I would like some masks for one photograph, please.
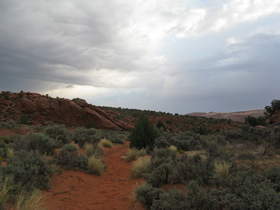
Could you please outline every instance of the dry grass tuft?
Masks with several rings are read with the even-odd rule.
[[[94,156],[90,156],[92,157],[89,157],[88,162],[88,168],[89,172],[97,175],[101,175],[105,170],[105,166],[103,162],[99,159]]]
[[[216,161],[214,164],[214,171],[216,176],[221,178],[225,178],[229,176],[230,172],[230,170],[231,164],[228,163],[224,161]]]
[[[101,139],[99,143],[100,146],[105,147],[111,148],[113,145],[113,144],[110,140],[103,138],[105,139]]]
[[[176,152],[177,154],[178,150],[177,147],[173,145],[172,145],[168,147],[169,150],[173,152]]]
[[[145,156],[147,154],[145,149],[138,150],[136,149],[129,149],[125,157],[123,158],[128,161],[133,161],[139,158],[140,157]]]
[[[0,209],[2,205],[6,205],[5,204],[9,198],[9,193],[10,187],[8,183],[8,182],[7,178],[0,187],[1,187],[0,192]]]
[[[135,178],[141,178],[145,176],[145,174],[149,172],[151,164],[151,158],[147,156],[143,157],[141,157],[134,162],[132,168],[132,177]]]
[[[93,144],[86,143],[84,146],[84,149],[87,156],[90,156],[94,154],[95,153],[95,149],[93,145]]]
[[[46,208],[44,208],[42,204],[43,198],[42,194],[40,193],[41,192],[36,190],[32,192],[31,195],[28,195],[24,193],[21,193],[17,198],[15,210],[46,210]]]

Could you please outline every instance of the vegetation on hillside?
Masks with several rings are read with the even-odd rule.
[[[138,177],[145,177],[146,183],[136,189],[136,197],[147,209],[156,210],[183,210],[187,209],[202,210],[241,210],[245,209],[258,210],[268,209],[273,210],[280,209],[280,193],[279,189],[280,171],[280,130],[278,126],[255,127],[257,125],[266,125],[266,119],[262,118],[251,118],[249,117],[246,124],[230,129],[226,129],[217,131],[201,132],[195,130],[177,133],[161,132],[161,135],[153,140],[153,146],[149,153],[151,158],[149,163],[144,163],[142,159],[138,159],[135,166],[132,171],[132,175]],[[275,113],[280,107],[277,101],[273,101],[271,108],[266,109],[271,113]],[[168,190],[165,189],[165,184],[169,186]],[[180,184],[181,188],[175,189]]]

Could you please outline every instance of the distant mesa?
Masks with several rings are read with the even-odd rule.
[[[253,110],[234,112],[196,112],[193,113],[187,114],[191,116],[204,117],[218,119],[229,119],[238,122],[245,122],[245,118],[249,116],[256,117],[264,116],[264,110],[262,109],[255,109],[257,110]]]

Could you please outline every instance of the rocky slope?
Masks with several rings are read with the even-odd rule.
[[[5,120],[26,121],[33,124],[45,124],[49,122],[56,123],[61,123],[70,126],[84,126],[105,129],[112,129],[116,130],[129,129],[133,127],[132,125],[120,120],[113,119],[113,116],[118,114],[111,111],[106,111],[101,108],[95,106],[87,103],[84,99],[75,99],[71,100],[62,98],[53,98],[46,95],[41,95],[36,93],[24,92],[17,93],[5,92],[0,92],[0,120],[5,121]]]

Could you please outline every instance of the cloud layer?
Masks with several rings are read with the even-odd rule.
[[[116,0],[112,1],[90,0],[73,1],[75,0],[46,1],[26,0],[22,1],[10,0],[1,0],[0,5],[0,88],[13,91],[28,90],[68,97],[83,97],[95,104],[151,109],[185,113],[193,111],[228,111],[259,107],[263,106],[273,98],[279,96],[276,79],[280,77],[278,60],[280,39],[280,0],[271,0],[268,4],[261,0],[242,0],[214,1],[146,0]]]

